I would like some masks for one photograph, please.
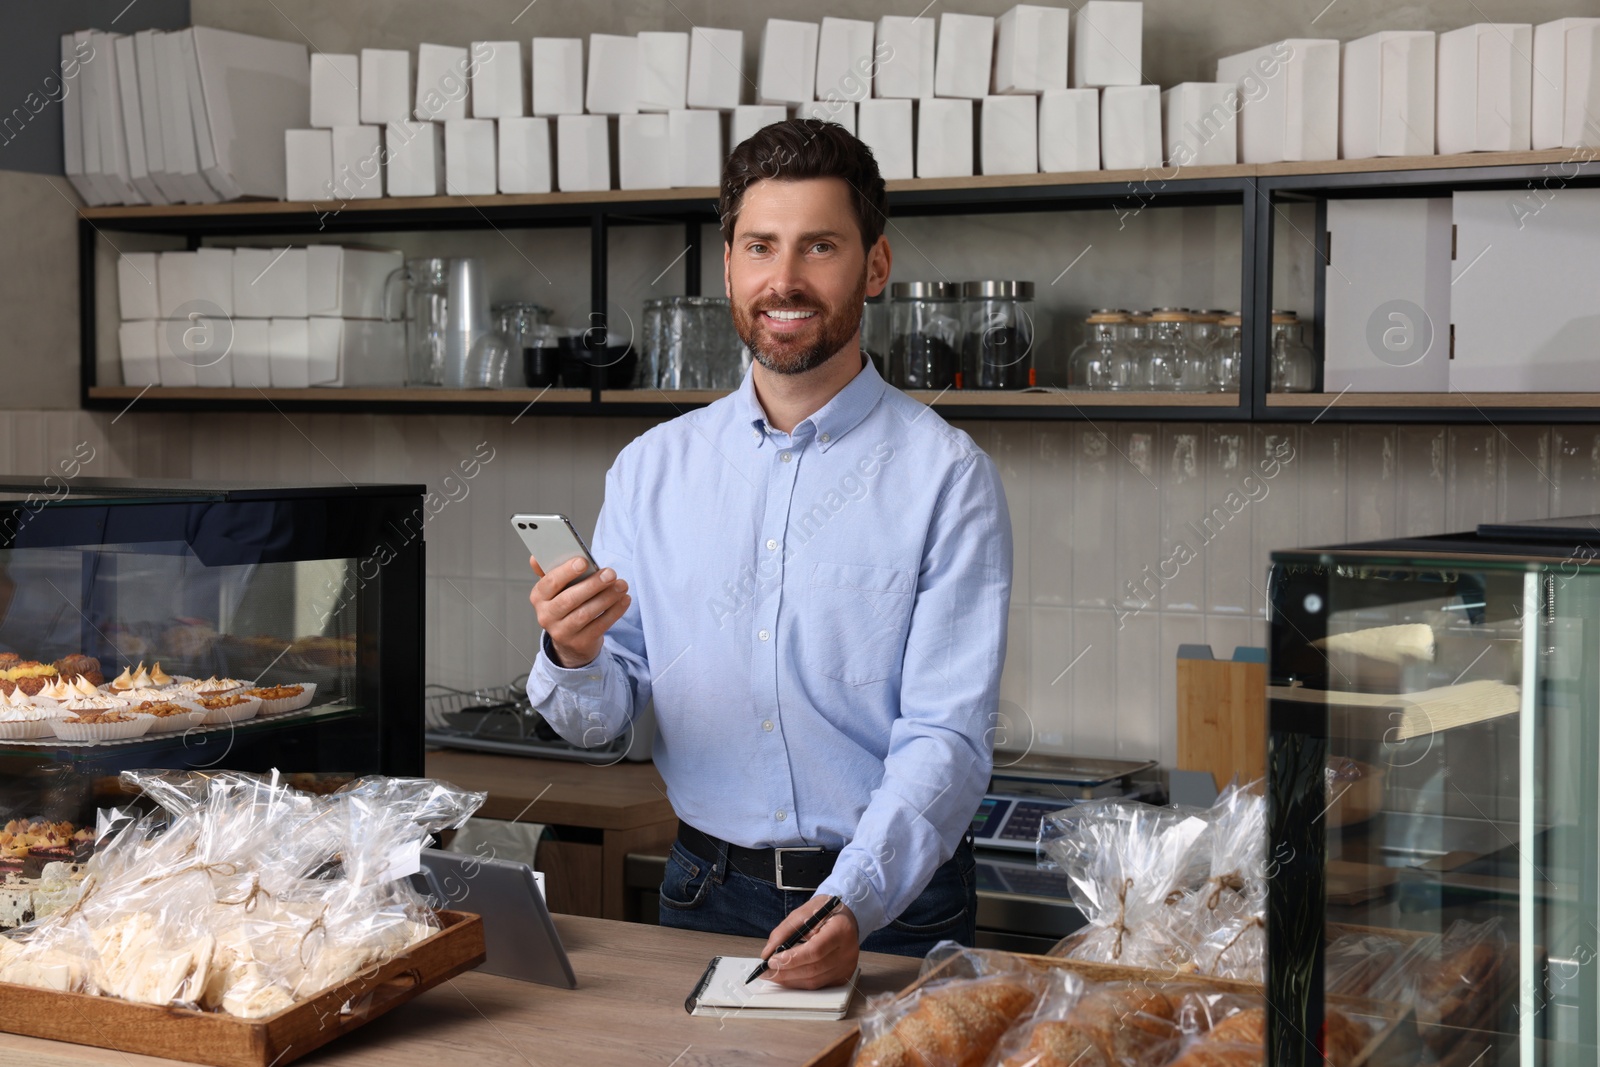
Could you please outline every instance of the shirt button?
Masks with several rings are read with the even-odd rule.
[[[770,634],[768,630],[763,629],[758,632],[758,638],[764,642],[769,640]]]
[[[822,433],[819,438],[820,443],[827,443],[831,440],[831,436],[827,433]]]
[[[601,675],[595,673],[591,673],[587,675],[588,680],[595,681],[600,680]]]
[[[776,820],[781,822],[786,820],[786,812],[780,810],[775,813]]]
[[[784,451],[786,452],[781,453],[780,458],[782,462],[786,463],[790,462],[792,457],[790,452]]]
[[[778,547],[778,542],[774,539],[768,539],[766,543],[766,548],[769,550],[776,550]]]
[[[762,722],[762,729],[767,732],[772,732],[774,728],[774,724],[769,720]]]

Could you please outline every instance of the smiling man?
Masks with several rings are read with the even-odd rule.
[[[666,925],[768,938],[763,957],[835,894],[845,903],[797,947],[773,957],[769,979],[803,988],[847,981],[862,949],[921,955],[943,938],[972,943],[976,903],[974,861],[966,831],[990,776],[1012,565],[1010,523],[995,466],[967,435],[882,381],[859,347],[863,299],[884,290],[891,268],[885,187],[869,149],[835,123],[795,120],[767,126],[735,149],[724,169],[721,204],[726,286],[736,327],[755,360],[738,392],[650,431],[625,448],[611,469],[593,547],[601,572],[569,586],[582,565],[540,575],[530,597],[546,635],[527,684],[532,703],[570,742],[594,745],[616,736],[653,699],[657,723],[654,758],[681,821],[661,889],[660,919]]]

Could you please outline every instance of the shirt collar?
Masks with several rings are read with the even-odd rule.
[[[862,370],[820,409],[796,427],[794,433],[798,435],[808,423],[815,433],[818,450],[824,452],[861,422],[879,402],[887,387],[870,358],[865,360]],[[757,398],[753,378],[755,364],[753,362],[733,399],[739,424],[751,426],[753,443],[759,447],[766,437],[767,422],[766,415]]]

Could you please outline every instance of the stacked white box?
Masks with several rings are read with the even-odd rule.
[[[982,174],[1023,174],[1038,172],[1038,131],[1037,98],[1031,95],[991,95],[982,100],[980,122],[980,164]]]
[[[562,115],[557,118],[557,186],[560,191],[599,191],[611,188],[610,147],[607,118],[601,115]]]
[[[857,115],[857,136],[873,153],[882,177],[887,180],[908,179],[915,177],[913,142],[913,105],[910,99],[872,99],[860,102]]]
[[[980,100],[989,93],[994,49],[995,20],[991,17],[949,13],[939,15],[935,67],[935,92],[937,96]]]
[[[687,103],[690,108],[710,108],[728,111],[740,105],[743,81],[743,32],[736,30],[694,27],[691,34]]]
[[[379,198],[383,196],[383,158],[382,127],[357,125],[336,127],[331,130],[332,144],[333,185],[335,196],[343,200]]]
[[[235,250],[233,273],[233,314],[236,318],[261,319],[276,317],[304,317],[307,307],[307,255],[306,248],[239,248]]]
[[[389,123],[386,127],[386,190],[389,196],[435,196],[443,194],[445,186],[444,124],[402,121]]]
[[[312,316],[375,319],[383,318],[384,287],[389,275],[403,265],[400,252],[314,244],[307,248],[307,313]]]
[[[122,384],[130,386],[148,386],[161,384],[157,354],[158,330],[161,324],[152,320],[140,320],[120,322],[118,330]]]
[[[286,185],[286,198],[291,201],[328,200],[332,195],[333,173],[332,140],[331,130],[307,129],[285,131]]]
[[[195,349],[185,358],[194,365],[194,385],[211,388],[227,388],[235,386],[232,353],[236,338],[235,320],[232,316],[206,323],[201,330],[188,329],[181,335],[186,343],[193,345]]]
[[[584,107],[584,92],[583,41],[578,38],[547,38],[537,37],[532,39],[531,64],[532,115],[545,117],[582,114]]]
[[[1040,170],[1046,174],[1100,169],[1100,104],[1099,91],[1094,89],[1067,89],[1046,91],[1040,95],[1038,143]]]
[[[919,102],[916,153],[916,177],[923,178],[971,176],[974,172],[974,151],[973,101],[929,97]]]
[[[1073,57],[1072,84],[1074,88],[1141,85],[1142,79],[1142,26],[1143,4],[1137,0],[1086,0],[1077,11],[1073,34]]]
[[[1019,4],[996,19],[996,39],[992,87],[995,94],[1039,93],[1066,89],[1068,84],[1068,55],[1071,9]]]
[[[419,45],[417,55],[417,75],[414,118],[420,121],[446,121],[466,118],[468,114],[469,76],[471,67],[468,49],[424,43]]]
[[[1438,37],[1436,142],[1439,154],[1485,151],[1527,151],[1531,145],[1532,24],[1482,23],[1443,33]]]
[[[665,114],[640,114],[619,117],[618,124],[619,187],[623,189],[649,189],[664,187],[669,171],[669,116]]]
[[[666,32],[642,32],[637,35],[639,56],[639,71],[637,79],[638,109],[647,112],[664,112],[685,107],[687,95],[689,38],[688,33]]]
[[[1366,158],[1433,154],[1436,80],[1436,35],[1430,31],[1385,31],[1351,41],[1343,45],[1340,120],[1340,153],[1342,158]]]
[[[767,125],[784,121],[788,118],[787,109],[780,105],[741,105],[733,110],[731,124],[731,145],[736,146]]]
[[[1159,87],[1154,85],[1114,86],[1102,90],[1100,127],[1101,135],[1101,156],[1105,170],[1159,168],[1162,163],[1161,120],[1161,95]]]
[[[673,188],[710,186],[714,187],[720,184],[722,167],[725,156],[722,144],[721,115],[719,111],[700,109],[682,109],[669,112],[668,181]]]
[[[307,323],[307,376],[309,385],[329,387],[380,387],[403,386],[406,382],[404,327],[402,323],[328,318],[310,318]]]
[[[154,323],[153,339],[159,384],[166,387],[192,387],[198,384],[197,364],[203,359],[211,358],[207,352],[214,338],[208,322],[202,319],[162,320]]]
[[[309,319],[301,318],[272,319],[269,324],[269,377],[271,386],[277,388],[303,388],[310,385]]]
[[[360,119],[361,123],[382,125],[410,120],[412,95],[410,51],[404,50],[367,48],[360,52],[360,86],[361,94]]]
[[[1449,323],[1451,307],[1451,273],[1452,203],[1446,197],[1423,199],[1330,199],[1327,204],[1330,261],[1325,292],[1324,391],[1334,393],[1347,389],[1359,392],[1445,392],[1449,387]]]
[[[811,101],[814,97],[819,27],[817,23],[768,18],[761,37],[758,62],[757,103],[794,106]]]
[[[1533,35],[1531,117],[1531,145],[1535,149],[1591,147],[1600,145],[1600,38],[1600,18],[1566,18],[1535,26]]]
[[[796,110],[796,118],[810,118],[839,124],[853,135],[856,133],[856,103],[842,100],[825,101],[819,100],[798,106]]]
[[[822,19],[818,40],[815,93],[818,100],[827,101],[833,99],[859,102],[870,97],[874,64],[875,27],[870,21],[826,17]]]
[[[359,124],[361,120],[360,91],[360,64],[357,55],[312,53],[310,57],[310,125],[314,128],[329,128]]]
[[[1231,165],[1237,162],[1237,87],[1231,83],[1188,82],[1177,85],[1162,94],[1162,113],[1166,160],[1177,166]]]
[[[1508,211],[1508,198],[1519,194],[1502,191],[1456,192],[1451,215],[1456,237],[1450,300],[1454,345],[1449,374],[1451,391],[1600,392],[1600,362],[1594,355],[1595,322],[1600,321],[1600,291],[1593,282],[1600,273],[1600,189],[1566,188],[1543,200],[1525,191]]]
[[[547,193],[552,191],[552,131],[549,119],[540,117],[504,118],[498,122],[499,191],[503,193]]]
[[[160,306],[157,286],[158,270],[156,252],[126,252],[119,255],[117,262],[119,316],[123,321],[142,320],[154,320],[160,316]]]
[[[445,122],[445,159],[446,191],[448,195],[468,196],[493,194],[497,188],[497,159],[494,121],[486,119],[465,119]]]
[[[1338,154],[1340,53],[1339,41],[1323,39],[1290,39],[1218,60],[1216,81],[1234,84],[1240,91],[1239,140],[1239,161],[1247,164],[1336,159]]]
[[[193,312],[209,315],[233,315],[233,250],[229,248],[208,248],[191,251],[158,253],[157,288],[162,319],[183,319]]]
[[[266,388],[271,386],[270,367],[270,321],[263,319],[250,319],[236,318],[233,323],[234,332],[233,343],[229,358],[232,365],[232,378],[234,387]]]
[[[873,82],[874,97],[885,99],[916,99],[933,97],[935,89],[935,21],[925,17],[885,16],[878,20],[876,55],[879,59]]]
[[[473,117],[482,119],[513,118],[527,115],[526,80],[524,76],[520,41],[482,41],[473,43],[471,51],[474,61],[470,76]]]
[[[639,44],[637,37],[604,34],[591,34],[589,38],[589,63],[586,98],[586,108],[589,113],[599,115],[637,114],[639,108],[638,80]]]

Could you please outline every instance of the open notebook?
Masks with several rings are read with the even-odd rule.
[[[846,1016],[860,974],[859,967],[848,984],[815,990],[792,990],[760,977],[746,986],[745,979],[760,963],[760,958],[730,957],[717,956],[713,958],[685,1004],[686,1011],[698,1016],[734,1016],[748,1018],[805,1019],[840,1021]]]

